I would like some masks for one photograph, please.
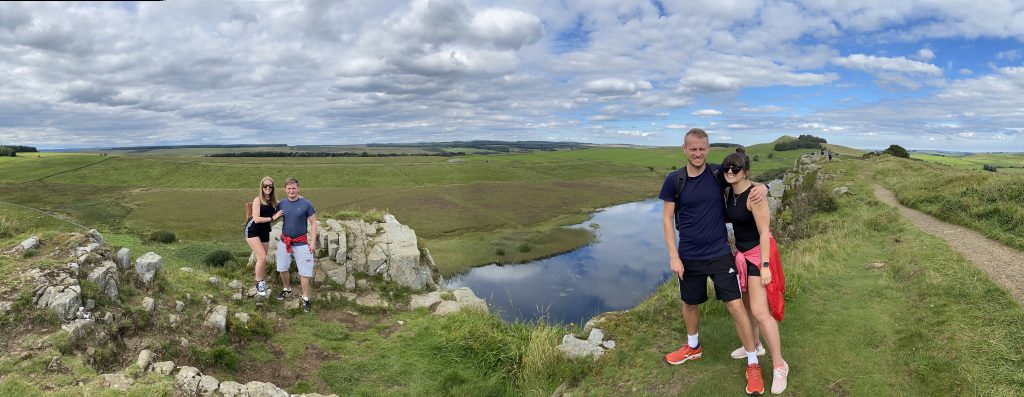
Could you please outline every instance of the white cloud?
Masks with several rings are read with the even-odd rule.
[[[693,112],[692,111],[692,115],[699,117],[708,117],[717,116],[722,114],[722,112],[714,109],[701,109]]]
[[[958,72],[962,75],[971,75],[974,73],[969,69],[965,68],[961,68]]]
[[[891,58],[874,56],[862,54],[852,54],[846,57],[838,57],[831,60],[834,64],[851,69],[869,72],[919,73],[936,76],[941,75],[942,70],[934,65],[922,62],[911,60],[904,57],[897,57]]]
[[[922,60],[923,61],[930,61],[934,59],[935,58],[935,54],[931,49],[927,48],[922,48],[922,49],[918,51],[916,55],[918,59]]]
[[[632,95],[644,90],[649,90],[653,88],[651,83],[646,81],[628,81],[616,78],[606,78],[604,79],[592,80],[585,83],[582,91],[599,95]]]
[[[689,129],[690,127],[686,125],[682,124],[669,124],[665,126],[665,128],[672,129]]]

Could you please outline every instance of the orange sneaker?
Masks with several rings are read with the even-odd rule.
[[[745,391],[746,391],[747,395],[754,396],[759,396],[764,394],[764,385],[761,372],[761,368],[759,364],[751,364],[747,366],[746,373],[746,377],[747,383]]]
[[[692,348],[687,344],[681,348],[666,355],[665,358],[668,363],[674,365],[678,365],[687,361],[700,359],[702,356],[702,349],[700,345],[696,348]]]

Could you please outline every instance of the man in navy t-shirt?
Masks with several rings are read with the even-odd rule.
[[[278,202],[277,207],[284,215],[281,238],[277,243],[276,264],[283,286],[283,288],[277,299],[283,299],[291,297],[290,278],[289,270],[293,256],[300,276],[300,282],[302,290],[302,308],[307,313],[311,311],[309,282],[313,274],[316,238],[318,231],[315,210],[310,202],[299,195],[299,181],[294,178],[287,178],[285,185],[287,198]],[[307,233],[311,227],[311,238],[307,237]]]
[[[684,303],[682,313],[688,336],[687,344],[666,356],[666,361],[674,365],[701,358],[702,350],[698,340],[699,305],[707,300],[707,279],[711,277],[717,299],[724,301],[733,319],[738,335],[748,355],[747,394],[763,394],[763,382],[757,360],[755,342],[748,316],[743,304],[725,224],[723,189],[718,179],[721,175],[721,166],[706,164],[709,146],[707,132],[696,127],[685,134],[683,149],[687,156],[687,166],[669,174],[664,181],[659,197],[663,202],[663,228],[670,259],[670,269],[679,278],[680,296]],[[680,172],[686,172],[686,182],[676,201],[677,178]],[[764,200],[765,189],[762,185],[751,192],[751,200]],[[679,231],[678,246],[675,239],[675,230]]]

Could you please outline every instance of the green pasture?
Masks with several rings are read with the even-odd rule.
[[[991,238],[1018,249],[1024,249],[1024,174],[982,171],[978,169],[958,169],[932,163],[906,160],[886,156],[878,160],[879,165],[875,177],[885,186],[893,191],[901,203],[951,223],[958,224],[980,232]]]
[[[1018,153],[990,153],[966,154],[968,155],[924,152],[922,153],[911,153],[911,158],[921,160],[932,163],[940,164],[962,169],[974,169],[981,170],[985,164],[996,166],[999,173],[1020,173],[1024,172],[1024,154]]]

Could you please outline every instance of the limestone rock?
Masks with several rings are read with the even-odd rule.
[[[148,296],[143,299],[143,301],[142,306],[146,312],[152,312],[155,308],[155,302],[153,298]]]
[[[219,283],[219,278],[215,276],[211,276],[208,280],[211,285],[214,286],[218,285]]]
[[[599,343],[604,340],[604,334],[602,330],[597,328],[593,328],[587,338],[587,342],[595,343],[593,342]]]
[[[217,305],[208,316],[203,325],[213,329],[219,333],[225,333],[226,324],[227,308],[223,305]]]
[[[104,245],[105,241],[103,237],[98,230],[94,229],[90,229],[87,233],[88,238],[95,243],[99,245]]]
[[[68,341],[71,346],[77,346],[87,338],[90,336],[94,327],[95,321],[91,319],[79,319],[72,322],[62,325],[63,329],[68,332]]]
[[[127,248],[121,248],[116,252],[114,259],[119,269],[124,270],[130,269],[132,267],[130,250]]]
[[[28,238],[24,240],[16,246],[9,252],[13,252],[24,251],[29,249],[38,248],[40,241],[38,236],[33,235]]]
[[[161,375],[169,375],[174,371],[175,365],[173,361],[162,361],[164,362],[159,362],[151,364],[151,371],[157,373]]]
[[[851,194],[850,190],[848,187],[844,186],[840,186],[833,189],[832,192],[834,195],[840,195]]]
[[[246,383],[246,389],[249,397],[289,397],[289,393],[271,383],[253,381]]]
[[[410,305],[413,310],[420,308],[429,308],[442,301],[441,292],[436,291],[425,294],[415,295],[411,296],[411,301]]]
[[[44,289],[40,297],[36,302],[36,306],[40,308],[48,308],[57,314],[61,320],[67,320],[74,319],[78,310],[82,305],[80,294],[81,290],[81,286],[49,286]]]
[[[344,285],[348,277],[347,267],[339,265],[330,259],[321,259],[319,263],[326,276],[339,285]]]
[[[248,392],[245,385],[237,382],[231,381],[225,381],[221,382],[218,388],[218,392],[225,397],[249,397]]]
[[[184,309],[184,302],[180,301],[176,301],[175,308],[175,309],[178,313],[182,313]]]
[[[246,313],[242,312],[234,313],[234,317],[238,319],[242,324],[246,324],[250,321],[250,316]]]
[[[197,368],[188,366],[183,366],[178,372],[175,378],[175,388],[181,395],[190,396],[196,395],[201,377],[200,371]]]
[[[239,280],[235,279],[234,279],[228,284],[228,288],[232,290],[240,291],[243,289],[243,285]]]
[[[786,187],[782,179],[777,179],[768,183],[769,193],[770,197],[779,198],[783,197]]]
[[[144,372],[148,369],[151,363],[152,363],[153,355],[152,351],[148,350],[142,350],[139,355],[137,359],[137,364],[140,369]]]
[[[104,266],[94,269],[88,276],[89,280],[96,284],[99,290],[113,301],[116,301],[118,296],[118,290],[116,274],[116,264],[112,262],[105,262]]]
[[[152,252],[148,252],[136,260],[135,269],[138,275],[143,282],[143,283],[147,285],[151,283],[155,277],[157,272],[162,266],[162,258],[158,255]]]
[[[103,386],[120,391],[126,391],[134,384],[134,380],[121,373],[117,373],[115,374],[104,374],[100,375]]]
[[[213,396],[218,389],[220,382],[215,378],[211,376],[207,375],[202,375],[199,379],[197,387],[197,394],[201,396]]]
[[[470,288],[466,287],[462,287],[452,291],[457,301],[461,307],[479,310],[488,311],[488,307],[486,301],[476,296]]]
[[[360,296],[356,298],[356,303],[361,306],[370,307],[383,308],[387,308],[389,305],[387,301],[383,300],[377,292],[373,291],[366,294]]]

